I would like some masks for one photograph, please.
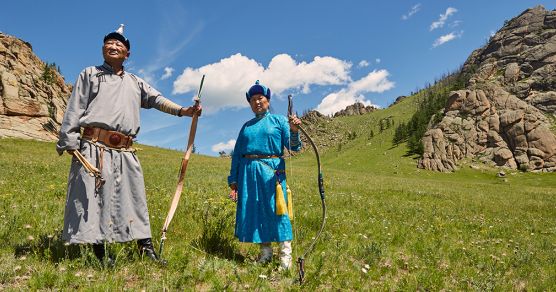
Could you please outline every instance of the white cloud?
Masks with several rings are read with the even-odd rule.
[[[460,33],[452,32],[450,33],[439,37],[439,38],[434,41],[433,46],[434,47],[436,47],[453,40],[462,36],[463,32],[463,31],[458,32]]]
[[[419,3],[415,5],[414,5],[408,13],[404,15],[402,15],[402,19],[405,20],[409,19],[412,15],[416,14],[420,9],[421,4]]]
[[[458,11],[457,9],[452,7],[448,7],[445,13],[440,15],[440,17],[438,20],[433,22],[430,27],[430,31],[431,31],[438,28],[442,28],[444,25],[449,16],[450,16]]]
[[[298,62],[286,54],[280,54],[273,57],[267,68],[256,61],[238,53],[214,63],[197,68],[186,67],[174,82],[173,94],[195,93],[202,75],[206,74],[206,78],[203,90],[203,113],[210,114],[225,108],[239,108],[248,107],[245,97],[245,91],[257,80],[271,89],[273,96],[278,95],[287,90],[300,90],[306,93],[310,92],[310,86],[317,85],[338,85],[345,84],[350,81],[349,71],[352,65],[351,63],[331,57],[316,57],[310,62]]]
[[[451,23],[449,25],[450,28],[455,28],[461,25],[462,21],[460,20],[456,20]]]
[[[230,151],[234,149],[236,141],[237,140],[232,139],[228,141],[224,143],[225,142],[221,142],[212,146],[211,149],[213,151],[218,153],[219,152],[224,151],[229,153]]]
[[[170,78],[173,74],[174,70],[174,68],[169,67],[165,67],[164,69],[164,73],[161,77],[160,79],[163,80]]]
[[[155,84],[155,79],[153,74],[144,69],[139,69],[138,71],[138,75],[148,83],[151,85]]]
[[[316,110],[326,115],[332,114],[358,101],[366,105],[373,105],[370,101],[365,99],[364,93],[374,92],[381,93],[394,87],[394,82],[388,80],[389,72],[383,69],[381,70],[375,70],[371,72],[366,76],[356,81],[350,83],[347,87],[326,96],[317,107]]]
[[[368,61],[364,60],[363,60],[358,63],[358,67],[361,68],[368,67],[370,65]]]
[[[376,58],[375,61],[377,64],[380,63],[381,63],[381,59],[380,58]]]

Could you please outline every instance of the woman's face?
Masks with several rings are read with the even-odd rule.
[[[252,111],[256,114],[260,114],[264,113],[268,110],[269,106],[269,102],[267,98],[264,95],[260,94],[256,94],[251,97],[250,101],[250,105],[252,109]]]

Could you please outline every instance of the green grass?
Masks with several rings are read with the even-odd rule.
[[[315,249],[306,260],[306,282],[301,288],[296,282],[296,269],[291,274],[279,272],[277,262],[264,266],[253,264],[259,250],[251,244],[240,244],[233,237],[235,205],[227,200],[226,179],[230,163],[229,159],[193,155],[189,164],[182,199],[169,230],[164,253],[170,265],[161,267],[140,258],[133,243],[110,245],[110,251],[117,256],[115,269],[103,269],[88,246],[65,246],[60,239],[70,156],[57,156],[52,143],[0,138],[0,285],[0,289],[17,290],[37,289],[132,290],[192,289],[205,290],[316,290],[361,289],[370,290],[556,290],[556,175],[506,171],[506,178],[497,177],[498,170],[482,166],[477,170],[464,165],[455,173],[437,173],[417,169],[414,158],[406,155],[405,145],[392,146],[391,141],[395,126],[380,132],[377,121],[391,116],[396,124],[411,114],[415,101],[409,98],[394,107],[362,116],[337,118],[330,122],[339,131],[356,131],[356,137],[344,141],[341,150],[335,145],[322,149],[328,211],[327,226]],[[316,169],[311,151],[287,160],[289,181],[295,197],[294,256],[299,256],[308,247],[320,224],[320,202],[316,185]],[[182,153],[141,145],[138,154],[144,170],[154,240],[158,242],[161,228],[174,192]]]

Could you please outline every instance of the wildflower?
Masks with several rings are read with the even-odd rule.
[[[25,229],[29,229],[33,227],[29,224],[25,224],[24,227]]]
[[[265,279],[269,276],[261,274],[260,273],[259,278],[264,279]]]
[[[361,271],[366,274],[367,272],[368,274],[368,270],[366,268],[362,268]]]
[[[30,234],[27,238],[27,240],[32,241],[34,240],[34,237],[31,235]]]

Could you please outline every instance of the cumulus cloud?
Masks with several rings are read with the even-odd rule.
[[[169,67],[165,67],[164,69],[164,73],[161,77],[160,79],[163,80],[170,78],[173,74],[174,70],[174,68]]]
[[[316,110],[326,115],[332,114],[358,101],[366,105],[374,105],[370,101],[365,98],[364,94],[372,92],[380,93],[393,88],[395,84],[388,79],[389,73],[387,70],[381,69],[383,70],[375,70],[371,72],[366,76],[356,81],[351,82],[347,87],[326,96],[317,107]]]
[[[234,149],[236,141],[237,140],[232,139],[228,141],[224,143],[225,142],[221,142],[212,146],[211,149],[213,151],[218,153],[219,152],[224,151],[229,153],[230,151]]]
[[[414,5],[408,13],[404,15],[402,15],[402,19],[405,20],[409,19],[409,18],[415,14],[420,10],[421,4],[419,3],[415,5]]]
[[[370,65],[368,61],[364,60],[363,60],[358,63],[358,67],[361,68],[368,67]]]
[[[453,40],[461,37],[463,33],[463,31],[461,31],[457,33],[456,32],[452,32],[448,34],[441,36],[437,39],[435,40],[433,44],[433,48],[437,47],[446,43]]]
[[[197,68],[186,67],[173,83],[173,94],[195,93],[202,75],[206,74],[206,81],[203,90],[203,113],[210,114],[225,108],[241,108],[249,106],[245,100],[245,91],[257,80],[272,89],[273,96],[278,95],[287,90],[298,90],[308,94],[312,85],[341,85],[351,81],[349,74],[352,64],[348,62],[331,57],[316,57],[310,62],[298,62],[287,54],[281,54],[274,56],[266,68],[261,64],[254,60],[238,53],[214,63]]]
[[[444,25],[449,16],[450,16],[458,11],[457,9],[452,7],[448,7],[445,13],[440,15],[439,19],[438,20],[433,22],[430,26],[430,31],[431,31],[438,28],[442,28]]]

